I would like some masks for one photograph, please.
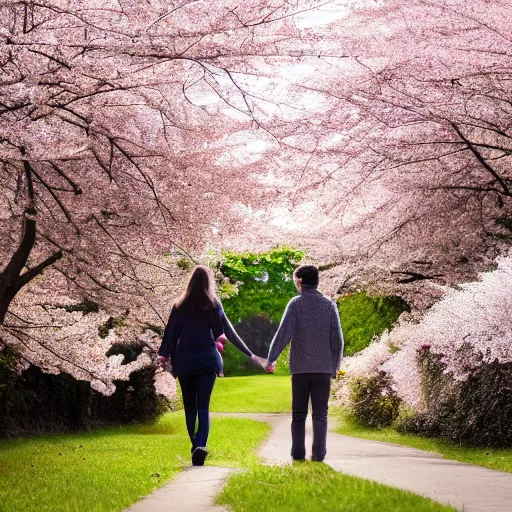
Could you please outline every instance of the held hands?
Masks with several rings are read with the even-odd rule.
[[[261,357],[254,354],[251,357],[252,360],[256,362],[268,373],[274,373],[275,369],[275,362],[269,364],[267,359]]]
[[[258,364],[264,369],[266,368],[267,360],[261,357],[254,354],[251,356],[251,360],[252,360]]]
[[[275,370],[275,362],[273,362],[271,363],[266,365],[265,368],[266,372],[269,373],[273,374]]]

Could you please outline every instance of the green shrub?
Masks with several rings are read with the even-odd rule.
[[[164,398],[155,394],[153,383],[155,367],[148,367],[132,373],[128,381],[116,381],[116,392],[111,396],[107,397],[91,389],[89,382],[77,380],[65,373],[55,375],[43,373],[39,368],[32,366],[20,373],[15,372],[16,357],[4,350],[0,354],[0,437],[37,434],[47,432],[74,431],[104,425],[112,425],[136,422],[145,422],[156,418],[171,407],[176,407],[179,401],[169,405]],[[142,346],[134,346],[114,345],[107,354],[112,355],[121,353],[125,355],[125,364],[136,359],[142,350]]]
[[[286,247],[277,247],[268,252],[260,253],[241,253],[226,251],[222,253],[222,260],[219,264],[219,270],[227,281],[222,281],[218,287],[226,292],[223,301],[224,309],[233,324],[237,324],[250,317],[256,315],[263,314],[273,323],[278,324],[289,300],[297,293],[292,277],[293,272],[305,254],[301,251]]]
[[[395,296],[371,297],[362,291],[339,298],[337,302],[340,314],[345,343],[344,355],[352,355],[362,350],[368,346],[374,336],[379,336],[383,331],[392,327],[402,312],[410,311],[410,307],[401,297]]]
[[[421,390],[423,401],[423,409],[419,412],[405,405],[396,395],[390,385],[390,380],[383,371],[377,377],[356,379],[350,385],[350,412],[362,425],[379,428],[392,424],[398,432],[423,435],[428,437],[443,438],[459,444],[500,448],[512,448],[512,363],[501,363],[496,360],[488,363],[483,363],[472,369],[467,379],[456,379],[448,372],[440,354],[432,353],[429,348],[422,348],[418,353],[418,362],[421,374]]]
[[[425,412],[416,416],[415,421],[403,426],[403,431],[419,433],[434,437],[440,437],[467,444],[491,446],[502,448],[512,446],[512,363],[501,363],[496,360],[489,363],[482,363],[479,367],[473,368],[467,380],[456,380],[450,373],[446,373],[446,366],[442,361],[442,355],[431,353],[429,349],[419,352],[418,359],[422,377],[422,390],[426,406]]]
[[[367,378],[360,378],[353,381],[350,386],[350,411],[355,417],[360,422],[364,425],[376,428],[380,428],[391,425],[397,417],[399,412],[400,399],[392,388],[390,381],[384,372],[380,372],[378,376]]]
[[[297,293],[292,277],[293,271],[304,256],[303,252],[287,247],[278,247],[263,253],[241,253],[226,251],[222,253],[222,260],[218,266],[223,278],[218,284],[226,314],[244,341],[253,352],[263,357],[267,355],[269,346],[289,300]],[[223,355],[225,375],[250,375],[263,372],[260,368],[229,344]],[[289,374],[288,354],[290,349],[286,349],[277,361],[276,374]]]
[[[170,407],[165,398],[155,393],[153,382],[155,374],[155,367],[151,366],[131,373],[129,381],[115,381],[116,391],[112,396],[108,397],[97,394],[91,412],[91,418],[100,418],[103,422],[114,423],[145,422],[155,419]],[[113,344],[106,355],[110,356],[120,354],[124,355],[123,364],[127,364],[136,360],[144,348],[143,344],[120,344]]]
[[[0,436],[4,437],[70,430],[75,430],[81,427],[88,410],[90,389],[89,382],[78,381],[66,374],[53,375],[44,373],[36,366],[31,366],[20,374],[13,374],[9,387],[8,393],[4,393],[0,405]]]
[[[401,403],[399,406],[398,413],[393,423],[394,429],[400,433],[405,434],[403,433],[421,434],[424,430],[424,417],[413,409]]]

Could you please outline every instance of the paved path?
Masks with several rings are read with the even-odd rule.
[[[373,480],[431,498],[442,503],[448,503],[459,510],[466,512],[512,512],[512,474],[495,471],[481,467],[444,459],[440,455],[393,444],[354,438],[329,432],[328,441],[328,452],[325,462],[338,471]],[[273,432],[259,453],[273,463],[283,463],[290,460],[290,415],[282,415],[274,424]],[[311,446],[311,424],[308,425],[307,446]]]
[[[444,459],[439,455],[393,444],[354,438],[329,432],[328,443],[328,452],[325,462],[338,471],[373,480],[431,498],[442,503],[448,503],[463,512],[512,512],[512,474],[500,472]],[[231,470],[207,466],[202,468],[188,468],[161,489],[130,508],[127,512],[218,512],[226,509],[214,505],[214,496]],[[258,453],[270,464],[284,464],[290,462],[290,414],[226,413],[213,416],[229,416],[267,421],[273,428],[271,435]],[[307,446],[311,446],[311,424],[308,423]]]
[[[214,505],[216,495],[232,469],[211,466],[197,467],[189,466],[164,486],[127,509],[125,512],[220,512],[228,510],[224,507]],[[230,416],[265,421],[273,425],[282,420],[279,414],[233,413],[212,413],[212,416]]]
[[[231,470],[230,469],[211,466],[197,467],[189,466],[167,484],[125,511],[126,512],[222,512],[228,509],[214,505],[215,496],[219,490],[219,483],[223,481]]]

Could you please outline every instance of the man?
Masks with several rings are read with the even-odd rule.
[[[327,420],[328,403],[330,392],[331,378],[335,377],[339,368],[343,351],[343,338],[338,310],[335,303],[317,291],[319,276],[318,267],[311,265],[304,265],[297,268],[294,273],[294,281],[299,294],[289,301],[278,329],[271,343],[266,368],[268,372],[273,372],[275,361],[291,340],[290,359],[290,371],[292,375],[292,446],[291,455],[294,460],[304,460],[306,455],[305,446],[305,426],[310,396],[312,401],[313,441],[311,460],[322,462],[326,454]]]

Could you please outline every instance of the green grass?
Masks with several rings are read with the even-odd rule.
[[[305,462],[287,466],[259,466],[245,472],[233,474],[228,480],[227,484],[217,499],[217,503],[231,506],[234,512],[250,511],[255,512],[263,511],[282,512],[288,511],[321,512],[333,511],[358,512],[456,512],[453,508],[438,504],[428,499],[403,491],[369,481],[336,472],[327,465],[311,462]]]
[[[210,454],[207,459],[206,465],[212,465],[226,467],[248,467],[257,463],[260,461],[257,451],[262,442],[267,438],[272,428],[266,422],[235,418],[217,418],[212,418],[212,423],[209,443],[208,448]]]
[[[216,412],[291,412],[291,378],[287,376],[279,376],[266,374],[254,376],[228,377],[217,379],[212,397],[210,410]]]
[[[494,449],[482,447],[473,447],[456,444],[447,440],[428,438],[411,434],[402,434],[390,427],[379,429],[370,428],[360,424],[356,419],[350,416],[344,411],[339,409],[332,414],[338,420],[338,426],[335,431],[343,435],[403,445],[422,450],[442,454],[445,458],[507,472],[512,472],[512,449]]]
[[[374,336],[378,336],[386,329],[390,329],[403,311],[410,311],[409,307],[401,298],[396,296],[371,297],[363,291],[342,297],[337,301],[345,342],[344,355],[352,355],[366,348]]]
[[[153,424],[118,427],[77,434],[51,435],[0,441],[0,511],[5,512],[34,512],[38,511],[67,512],[94,512],[121,511],[162,485],[190,463],[190,443],[186,432],[183,410],[165,415]],[[285,510],[366,512],[449,511],[453,510],[418,496],[364,480],[337,473],[324,464],[307,463],[284,467],[260,466],[256,450],[271,430],[266,423],[244,419],[213,417],[207,464],[227,467],[252,468],[246,472],[233,474],[219,497],[219,503],[232,505],[234,511]],[[290,377],[260,375],[218,379],[212,397],[212,411],[235,412],[289,412],[291,400]],[[391,429],[375,430],[362,427],[342,412],[336,411],[340,426],[337,431],[343,434],[406,445],[443,454],[449,458],[505,471],[512,471],[512,450],[490,450],[458,447],[448,442],[400,434]]]
[[[152,425],[119,427],[78,434],[54,435],[0,441],[0,509],[4,512],[74,511],[89,512],[120,511],[163,484],[185,466],[190,465],[190,442],[186,433],[183,410],[164,416]],[[270,427],[265,423],[243,419],[223,418],[213,418],[207,464],[237,467],[247,467],[257,462],[256,449],[269,433]]]

